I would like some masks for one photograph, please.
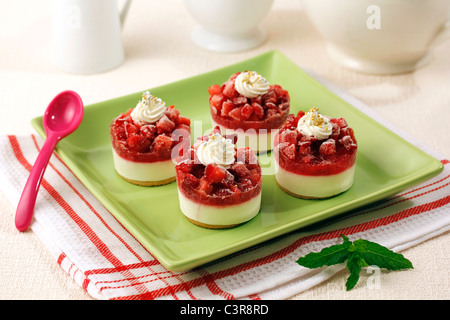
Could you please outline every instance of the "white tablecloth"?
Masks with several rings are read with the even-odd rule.
[[[62,90],[73,89],[81,95],[86,105],[188,77],[239,61],[272,49],[280,50],[300,66],[312,71],[324,79],[341,87],[398,127],[449,159],[450,155],[449,123],[450,115],[450,41],[436,48],[432,63],[413,73],[393,76],[372,76],[359,74],[345,69],[331,61],[326,54],[324,43],[305,16],[298,0],[277,0],[262,24],[268,32],[268,39],[262,46],[245,52],[233,54],[220,54],[206,51],[193,44],[190,39],[190,32],[195,23],[186,10],[181,0],[134,0],[123,31],[123,41],[126,52],[126,61],[119,67],[109,72],[87,76],[70,75],[53,67],[51,59],[51,0],[23,1],[5,1],[0,3],[0,104],[2,113],[0,134],[20,134],[34,133],[29,119],[42,114],[50,99]],[[89,295],[71,280],[56,263],[33,232],[19,233],[14,226],[15,204],[11,203],[0,192],[0,299],[92,299]],[[414,270],[406,272],[382,272],[380,287],[360,286],[349,292],[344,291],[347,272],[341,272],[326,282],[296,296],[292,299],[450,299],[450,234],[446,233],[402,252],[414,265]]]

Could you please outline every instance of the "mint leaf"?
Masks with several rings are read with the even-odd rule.
[[[390,270],[412,269],[413,267],[412,263],[401,254],[396,253],[385,247],[379,244],[366,240],[360,239],[361,243],[362,247],[364,250],[361,254],[365,260],[369,265],[373,265]]]
[[[298,264],[308,268],[317,268],[322,267],[326,265],[329,266],[341,263],[348,259],[350,253],[349,253],[348,249],[352,243],[344,235],[344,244],[334,245],[323,249],[319,252],[312,252],[303,257],[300,258],[296,261]]]
[[[346,282],[347,291],[352,289],[358,282],[361,269],[370,265],[373,265],[390,270],[399,270],[413,268],[412,263],[402,255],[394,252],[387,248],[379,244],[363,239],[359,239],[351,242],[347,236],[341,235],[344,241],[342,244],[327,247],[316,253],[312,252],[303,257],[301,257],[296,261],[298,264],[308,268],[318,268],[326,265],[329,266],[341,263],[347,260],[346,268],[351,272]]]
[[[349,271],[350,271],[350,275],[347,279],[346,283],[346,287],[347,291],[351,290],[356,284],[357,283],[359,279],[359,275],[362,267],[362,258],[357,254],[353,254],[348,258],[346,266]]]

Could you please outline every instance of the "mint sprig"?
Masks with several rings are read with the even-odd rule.
[[[394,252],[387,248],[379,244],[363,239],[359,239],[352,242],[348,237],[342,234],[343,243],[324,248],[319,252],[312,252],[303,257],[300,257],[296,262],[300,265],[311,269],[343,263],[347,261],[346,266],[350,273],[346,283],[346,287],[347,291],[351,290],[358,282],[361,269],[372,265],[389,270],[394,270],[413,269],[412,263],[402,255]]]

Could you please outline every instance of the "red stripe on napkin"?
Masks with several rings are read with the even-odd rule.
[[[76,194],[89,208],[108,230],[128,249],[130,253],[132,253],[139,261],[144,262],[144,259],[136,253],[124,239],[117,234],[99,214],[93,207],[74,186],[56,167],[50,160],[49,165],[63,180]],[[38,152],[40,152],[40,148],[37,142],[35,135],[32,135],[33,142]],[[116,266],[116,271],[119,267],[123,272],[131,269],[124,265]],[[58,155],[54,153],[55,157],[69,170],[70,170]],[[177,299],[175,292],[172,292],[173,298]],[[138,282],[133,284],[138,286],[142,283]],[[160,264],[155,259],[154,265]],[[127,229],[127,233],[134,237],[134,236],[130,234]],[[170,286],[167,282],[168,287],[170,288]],[[115,219],[119,224],[121,223]],[[165,282],[162,278],[161,281]],[[17,138],[16,140],[18,145]],[[150,267],[150,265],[147,266]]]
[[[123,265],[120,261],[91,229],[76,213],[50,184],[46,179],[42,179],[41,185],[66,212],[92,242],[103,256],[116,267],[123,267]],[[23,165],[26,170],[30,172],[33,166],[25,159],[16,136],[8,136],[14,154],[19,162]],[[124,276],[131,279],[133,275],[126,268],[121,272],[124,272]],[[139,284],[136,284],[136,289],[145,294],[146,289]]]

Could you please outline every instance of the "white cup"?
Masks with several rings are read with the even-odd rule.
[[[124,61],[124,51],[121,38],[121,26],[127,13],[131,0],[127,0],[119,13],[117,0],[53,0],[52,28],[53,36],[53,62],[59,68],[70,73],[89,74],[103,72],[116,67]]]
[[[260,25],[261,21],[267,14],[272,6],[273,0],[184,0],[186,7],[198,24],[194,29],[192,33],[192,41],[201,47],[212,51],[221,52],[235,52],[247,50],[258,46],[264,42],[266,38],[266,32]]]
[[[450,38],[450,0],[302,0],[302,7],[316,29],[326,40],[328,53],[331,58],[344,66],[357,71],[374,74],[394,74],[413,71],[430,61],[432,49],[445,40]]]

